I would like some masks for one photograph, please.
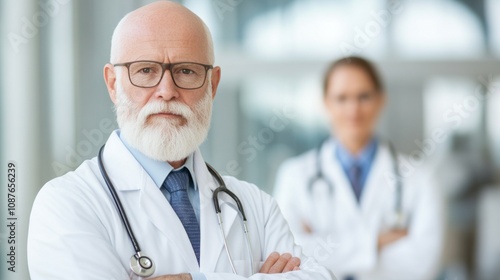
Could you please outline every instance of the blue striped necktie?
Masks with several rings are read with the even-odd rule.
[[[181,221],[190,241],[199,265],[200,261],[200,227],[193,208],[190,202],[188,195],[187,190],[191,182],[191,177],[188,169],[184,167],[180,170],[176,171],[171,171],[164,182],[162,186],[164,188],[170,193],[170,201],[171,206]]]

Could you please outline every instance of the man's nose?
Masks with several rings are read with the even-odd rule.
[[[169,69],[165,70],[165,71],[163,76],[156,88],[155,94],[156,96],[165,100],[171,100],[171,99],[179,97],[179,88],[176,86],[172,77]]]

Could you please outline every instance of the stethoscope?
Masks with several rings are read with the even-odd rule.
[[[134,234],[122,204],[112,183],[104,167],[102,157],[105,144],[100,149],[98,156],[98,165],[101,173],[114,201],[123,224],[134,249],[135,253],[130,259],[130,268],[135,275],[142,277],[150,277],[155,271],[155,265],[151,258],[142,253],[138,242]],[[237,274],[227,243],[225,235],[218,196],[222,192],[227,194],[235,201],[242,220],[245,235],[247,251],[249,253],[251,270],[252,272],[254,267],[253,256],[247,224],[247,219],[241,202],[235,194],[227,188],[220,174],[211,166],[207,163],[205,163],[209,171],[219,184],[219,187],[213,190],[213,197],[212,197],[221,235],[223,240],[224,245],[233,273]]]
[[[396,150],[390,141],[386,141],[389,148],[392,164],[393,172],[395,176],[396,194],[396,198],[394,208],[394,212],[396,219],[396,227],[404,227],[404,218],[402,206],[403,194],[403,182],[402,184],[400,169],[398,163]],[[334,191],[334,187],[333,183],[324,176],[322,169],[321,157],[322,149],[323,145],[330,139],[325,139],[327,140],[322,141],[319,146],[315,149],[316,153],[315,160],[316,158],[316,168],[315,166],[316,173],[310,178],[308,182],[307,189],[308,193],[312,194],[314,186],[319,182],[317,181],[323,181],[326,186],[328,190],[329,195],[332,196]]]

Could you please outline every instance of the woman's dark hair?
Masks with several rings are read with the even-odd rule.
[[[326,72],[324,77],[324,81],[323,88],[324,96],[326,96],[326,92],[329,84],[329,79],[332,73],[338,68],[342,66],[352,66],[357,67],[364,71],[370,77],[377,92],[383,92],[384,88],[383,84],[375,67],[371,62],[361,57],[353,56],[348,56],[350,57],[345,57],[335,61],[331,63]]]

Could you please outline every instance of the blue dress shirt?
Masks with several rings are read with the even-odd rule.
[[[350,170],[356,165],[360,166],[361,171],[360,178],[360,184],[361,190],[363,190],[370,170],[372,166],[377,150],[378,144],[377,140],[374,138],[366,145],[358,155],[352,155],[338,140],[335,151],[335,155],[342,167],[346,175],[351,182],[355,181],[355,178],[352,178],[353,174]]]
[[[134,157],[141,165],[152,179],[158,188],[161,188],[163,183],[170,172],[175,169],[167,162],[159,161],[150,158],[128,144],[126,140],[121,135],[120,130],[118,133],[120,139]],[[200,202],[199,193],[196,180],[196,176],[194,174],[194,154],[192,153],[187,159],[184,165],[174,170],[179,170],[185,167],[188,169],[192,179],[191,184],[188,189],[188,197],[193,207],[198,223],[200,222]],[[193,280],[206,280],[206,277],[201,273],[194,272],[191,273]],[[170,199],[170,194],[167,192],[163,192],[168,202]]]

